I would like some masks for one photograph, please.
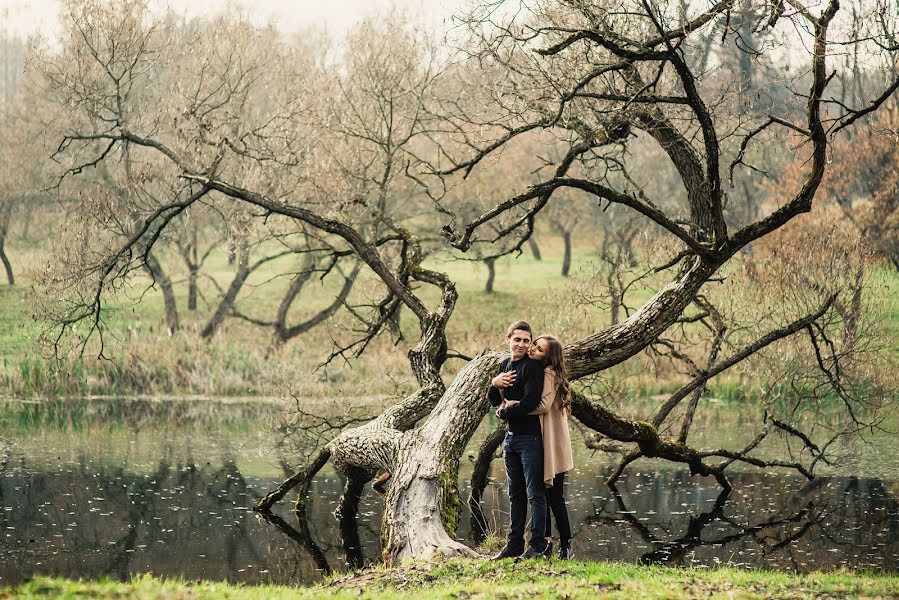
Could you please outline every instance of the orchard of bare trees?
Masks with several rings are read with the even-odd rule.
[[[114,358],[115,343],[107,333],[107,303],[151,288],[163,296],[165,330],[179,336],[184,312],[207,306],[199,337],[211,339],[228,320],[242,321],[271,342],[271,362],[283,345],[315,339],[323,361],[354,361],[383,339],[405,348],[415,389],[373,419],[323,438],[306,465],[258,504],[263,511],[295,489],[300,513],[314,475],[329,461],[347,478],[341,513],[354,515],[362,487],[380,473],[389,472],[382,529],[383,556],[389,563],[475,553],[454,538],[463,507],[457,485],[462,453],[487,413],[486,385],[504,355],[464,347],[448,333],[459,298],[456,282],[440,268],[443,260],[493,263],[558,237],[565,249],[561,273],[571,280],[557,312],[598,305],[609,311],[602,321],[583,323],[564,348],[574,386],[573,412],[591,448],[621,456],[613,480],[640,458],[662,458],[728,488],[728,467],[787,468],[812,479],[821,466],[840,460],[840,441],[876,428],[893,402],[888,335],[870,289],[871,269],[897,266],[897,12],[887,1],[484,0],[473,2],[442,38],[418,29],[393,12],[359,25],[341,40],[314,31],[292,36],[236,18],[188,21],[152,11],[143,0],[65,0],[64,33],[58,42],[31,45],[23,82],[3,87],[4,171],[0,187],[0,252],[10,284],[14,278],[2,244],[11,223],[21,233],[34,205],[55,214],[52,259],[41,269],[35,309],[46,329],[47,348],[58,356],[83,353]],[[703,448],[691,442],[708,384],[731,372],[753,380],[758,419],[745,423],[746,438],[721,447]],[[675,374],[677,384],[647,413],[608,400],[603,372],[639,358]],[[285,288],[266,311],[236,302],[255,271],[275,272]],[[207,258],[218,251],[229,255],[228,282],[203,296]],[[493,435],[480,450],[470,506],[474,514],[499,438]],[[571,244],[589,246],[597,259],[587,270],[571,270]],[[511,314],[495,328],[499,341],[508,321],[528,315]],[[757,451],[778,443],[778,459]],[[188,288],[186,305],[178,302],[176,287]]]

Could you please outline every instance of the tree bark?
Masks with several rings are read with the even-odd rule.
[[[189,311],[195,311],[197,308],[197,295],[198,267],[193,264],[189,266],[188,283],[188,298],[187,307]]]
[[[707,280],[729,256],[719,255],[713,264],[694,257],[689,258],[678,277],[667,285],[627,319],[617,325],[605,329],[567,345],[565,349],[567,366],[572,379],[599,372],[626,360],[646,347],[674,322],[692,301],[698,291]]]
[[[346,454],[358,460],[360,444],[367,455],[394,453],[388,469],[394,474],[387,496],[383,525],[383,558],[390,564],[413,560],[429,560],[439,557],[474,556],[471,549],[453,539],[461,510],[457,484],[459,461],[464,448],[487,411],[488,403],[485,391],[490,377],[504,355],[487,351],[466,364],[439,400],[423,426],[403,433],[383,429],[346,431],[344,444],[354,449]],[[625,360],[643,349],[671,324],[692,301],[696,292],[715,270],[714,266],[693,257],[682,269],[679,278],[661,290],[639,311],[622,323],[569,345],[566,350],[571,376],[577,378],[600,371]],[[593,404],[575,404],[576,416],[590,426],[617,440],[640,443],[646,452],[688,464],[694,469],[705,468],[696,452],[659,437],[652,425],[627,421]]]
[[[189,311],[195,311],[197,308],[197,298],[198,294],[197,285],[199,269],[198,234],[196,225],[191,219],[190,232],[190,245],[185,250],[184,257],[188,267],[188,300],[187,307]]]
[[[412,560],[430,560],[439,557],[476,556],[475,552],[452,538],[455,534],[461,507],[457,486],[459,459],[464,448],[487,411],[488,401],[485,392],[490,375],[498,366],[503,355],[487,351],[468,363],[459,373],[422,427],[404,433],[398,441],[396,467],[387,497],[383,523],[384,559],[391,564]]]
[[[11,264],[5,251],[5,241],[4,237],[0,237],[0,261],[2,261],[5,271],[8,283],[10,286],[15,285],[15,280],[14,275]]]
[[[562,277],[568,277],[570,272],[572,248],[571,247],[571,233],[567,231],[562,234],[564,245],[564,250],[561,273]]]
[[[458,374],[422,427],[404,433],[396,439],[396,465],[391,486],[387,496],[383,523],[384,559],[390,564],[412,560],[431,560],[439,557],[472,556],[475,552],[453,539],[461,508],[457,486],[459,462],[462,451],[487,411],[488,403],[485,391],[490,377],[497,367],[503,355],[486,351],[468,363]],[[694,258],[683,267],[678,279],[661,290],[638,311],[620,325],[609,328],[567,346],[565,350],[571,377],[577,378],[603,370],[621,362],[641,351],[672,323],[693,300],[697,291],[715,270],[715,266]],[[623,419],[591,402],[577,397],[573,407],[575,416],[587,425],[618,441],[638,443],[642,453],[688,464],[693,472],[712,474],[697,452],[673,440],[661,438],[651,424]]]
[[[11,264],[5,251],[5,244],[12,212],[12,208],[8,205],[0,210],[0,260],[3,264],[9,285],[15,285],[15,280]]]
[[[219,304],[215,312],[201,332],[201,337],[208,339],[214,335],[228,314],[233,308],[237,295],[245,282],[250,273],[249,264],[249,248],[244,244],[239,249],[239,254],[237,271],[228,289]]]
[[[610,326],[618,325],[620,318],[620,311],[623,301],[623,297],[617,277],[617,271],[621,264],[617,265],[610,265],[610,271],[607,280],[610,296]]]
[[[145,266],[156,284],[158,284],[163,296],[166,325],[170,336],[179,330],[179,318],[177,308],[177,301],[174,292],[171,280],[164,271],[161,264],[152,252],[147,254]]]
[[[528,244],[533,256],[534,260],[541,261],[542,257],[539,246],[533,236],[528,238]]]
[[[488,277],[485,286],[485,293],[493,293],[494,289],[494,284],[496,271],[495,266],[495,258],[487,258],[484,262],[487,267],[488,271]]]

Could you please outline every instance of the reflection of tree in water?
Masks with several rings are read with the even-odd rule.
[[[682,516],[685,522],[682,526],[650,524],[636,515],[648,512],[646,505],[632,511],[619,489],[612,487],[605,506],[598,509],[598,513],[585,519],[584,525],[599,523],[619,528],[624,524],[651,548],[633,559],[649,564],[689,565],[710,560],[740,563],[737,556],[752,555],[773,567],[805,571],[815,567],[828,551],[816,540],[830,540],[830,554],[825,560],[832,565],[839,557],[873,551],[877,536],[889,536],[894,540],[899,539],[896,517],[899,508],[882,481],[819,478],[794,489],[785,479],[747,474],[736,477],[738,484],[734,490],[719,490],[709,509]],[[294,526],[266,512],[266,519],[303,548],[326,571],[331,570],[325,554],[315,540],[320,538],[309,531],[309,519],[300,511]],[[340,531],[347,563],[353,569],[364,564],[359,546],[359,532],[355,519],[345,518],[340,521]],[[651,494],[654,509],[663,507],[666,495],[678,488],[678,482],[663,478],[664,483]],[[838,557],[831,553],[836,543],[847,547]],[[700,549],[712,550],[704,559],[694,554]],[[866,517],[862,508],[867,504],[869,513],[878,514],[876,519]],[[722,550],[737,545],[734,551]],[[882,528],[878,534],[870,530]],[[747,546],[755,548],[746,553]]]
[[[124,505],[125,520],[127,524],[127,533],[122,537],[111,544],[111,554],[107,567],[101,572],[105,575],[115,575],[121,580],[127,579],[130,571],[130,561],[134,555],[141,524],[153,522],[152,515],[152,505],[147,502],[131,502]],[[148,498],[156,495],[162,488],[163,483],[170,474],[170,466],[168,461],[164,459],[160,461],[156,472],[147,480],[137,483],[128,495],[133,495],[139,498]],[[126,480],[124,467],[120,467],[114,480]],[[111,500],[110,496],[104,494],[104,498]]]
[[[7,445],[1,437],[0,442],[2,446],[0,453],[0,480],[6,475],[11,455],[12,455],[11,446]],[[7,516],[7,511],[3,510],[0,510],[0,528],[6,529],[8,517]],[[0,485],[0,506],[5,506],[6,504],[3,485]]]
[[[269,511],[259,511],[261,518],[278,529],[288,537],[296,542],[308,552],[320,571],[327,575],[333,572],[324,553],[314,539],[309,528],[309,520],[307,516],[301,513],[295,513],[296,521],[296,527],[292,526],[279,516]],[[352,569],[358,569],[364,567],[364,557],[359,532],[358,523],[354,517],[344,517],[339,519],[340,535],[343,545],[346,564]]]
[[[688,524],[683,534],[673,539],[663,540],[634,516],[634,511],[629,510],[617,487],[610,487],[616,510],[614,515],[598,514],[587,518],[586,523],[597,522],[616,525],[625,521],[646,542],[655,548],[640,557],[639,562],[646,564],[671,564],[685,566],[687,554],[700,547],[713,546],[724,546],[743,539],[749,539],[759,544],[765,552],[778,550],[803,536],[813,524],[820,523],[822,516],[812,503],[787,516],[765,520],[752,525],[738,524],[735,519],[725,516],[724,509],[732,492],[726,488],[720,492],[711,510],[688,517]],[[733,531],[725,535],[703,538],[703,531],[712,523],[727,524]]]
[[[234,498],[244,499],[250,497],[248,486],[232,457],[228,456],[224,460],[223,466],[218,470],[212,473],[210,478],[201,479],[208,497],[222,501]],[[226,563],[229,573],[236,574],[240,567],[238,563],[239,549],[248,552],[253,563],[258,564],[263,560],[249,540],[247,528],[247,519],[231,519],[229,533],[226,537],[225,544]],[[195,469],[191,472],[196,473],[195,465],[190,465]]]
[[[288,537],[307,550],[310,554],[318,569],[326,575],[332,574],[332,570],[324,553],[314,540],[309,530],[307,519],[298,519],[298,524],[296,528],[287,523],[282,517],[270,512],[266,511],[260,513],[261,518],[266,522],[273,525]]]
[[[142,529],[146,539],[162,541],[165,537],[192,537],[200,524],[192,518],[186,521],[178,519],[180,526],[167,530],[158,515],[171,507],[163,502],[157,503],[155,499],[168,500],[173,498],[176,490],[185,493],[201,495],[218,503],[233,497],[247,496],[247,486],[232,458],[226,458],[222,467],[209,473],[201,472],[195,464],[178,465],[173,472],[169,460],[170,452],[168,447],[155,472],[128,489],[127,496],[138,499],[124,502],[123,510],[128,530],[123,537],[111,544],[112,554],[107,568],[102,573],[126,580],[133,571],[131,564]],[[224,565],[229,573],[236,573],[238,568],[238,550],[243,549],[250,552],[251,556],[258,561],[260,557],[247,539],[245,520],[234,520],[225,537],[222,545],[225,557]],[[120,467],[114,480],[127,480],[124,467]],[[103,497],[110,500],[121,496],[105,493]],[[83,475],[90,476],[91,472],[84,470]]]
[[[339,519],[340,531],[347,565],[352,569],[358,569],[364,567],[364,559],[361,540],[357,521],[355,517],[341,516]]]
[[[728,563],[804,571],[820,568],[857,568],[894,569],[899,553],[899,505],[883,481],[840,478],[818,478],[811,482],[801,482],[794,478],[742,474],[732,492],[720,492],[710,506],[700,495],[692,500],[678,494],[676,483],[662,477],[660,485],[637,481],[627,493],[632,495],[628,500],[616,487],[607,495],[603,504],[593,506],[594,514],[585,520],[586,525],[612,527],[594,536],[602,547],[608,540],[612,545],[599,551],[615,550],[617,558],[627,560],[628,548],[641,550],[629,559],[647,563],[688,564]],[[629,543],[621,527],[637,533],[638,541]],[[706,510],[690,510],[689,505],[709,506]]]
[[[312,481],[306,507],[309,518],[303,521],[271,515],[266,519],[274,528],[250,519],[253,498],[270,483],[245,477],[235,460],[240,451],[219,450],[215,459],[194,457],[163,443],[150,464],[135,450],[97,460],[88,450],[73,460],[37,467],[47,457],[31,457],[13,447],[0,457],[0,500],[13,511],[0,511],[3,526],[13,527],[0,553],[0,576],[5,584],[35,572],[94,577],[103,574],[124,579],[139,571],[196,578],[250,581],[310,582],[329,571],[360,566],[378,556],[378,499],[363,497],[358,520],[337,521],[331,516],[344,482],[322,473]],[[824,478],[807,484],[783,477],[740,474],[730,495],[687,481],[686,474],[655,473],[642,477],[627,477],[621,482],[623,494],[609,495],[599,510],[594,504],[595,485],[573,479],[571,505],[574,526],[584,514],[597,513],[587,522],[604,524],[596,545],[578,547],[582,558],[610,558],[602,553],[618,543],[616,559],[677,564],[765,557],[754,565],[807,571],[814,566],[864,568],[869,560],[873,568],[894,568],[899,554],[899,507],[889,483],[877,480]],[[668,508],[672,516],[646,521],[645,516]],[[642,519],[629,513],[628,507],[638,510]],[[589,534],[574,540],[583,543]]]
[[[357,518],[360,503],[363,497],[365,484],[358,479],[348,478],[344,482],[344,488],[338,506],[333,514],[337,522],[346,566],[352,569],[358,569],[364,566],[364,556]],[[310,524],[315,521],[308,517],[311,506],[310,497],[323,497],[323,494],[298,495],[293,516],[297,526],[293,527],[282,518],[267,509],[254,508],[266,522],[275,526],[289,538],[295,541],[307,551],[320,570],[327,574],[333,572],[315,538],[322,539],[322,536],[314,536],[310,530]],[[282,458],[280,462],[282,470],[287,476],[293,473],[293,468]],[[310,479],[308,483],[310,488],[320,484],[320,479]]]
[[[899,502],[890,492],[887,483],[879,479],[850,478],[840,479],[819,478],[805,486],[801,492],[806,496],[812,496],[817,493],[828,494],[827,517],[818,530],[814,531],[810,543],[843,548],[842,555],[851,556],[856,553],[858,548],[878,548],[886,550],[889,544],[895,553],[899,537]],[[883,568],[884,564],[864,563],[858,566]]]
[[[175,464],[171,447],[163,447],[150,465],[136,463],[130,455],[114,466],[97,461],[81,452],[76,460],[48,469],[29,465],[41,461],[22,454],[0,480],[0,497],[13,511],[0,511],[3,519],[11,519],[8,543],[0,560],[0,578],[5,584],[37,572],[73,576],[110,576],[125,580],[135,573],[147,572],[188,577],[256,581],[272,579],[262,575],[289,565],[295,579],[306,581],[317,578],[315,566],[301,561],[284,561],[279,548],[273,548],[268,532],[258,527],[249,508],[256,494],[246,481],[233,458],[227,456],[215,465],[200,466],[195,460]]]
[[[221,467],[213,471],[203,471],[194,463],[179,465],[173,470],[170,461],[171,449],[167,448],[155,471],[128,487],[125,497],[116,493],[117,489],[107,486],[100,490],[103,498],[118,505],[119,510],[112,509],[117,514],[124,514],[128,532],[109,546],[112,552],[102,573],[126,579],[139,569],[133,569],[131,563],[139,540],[144,539],[148,541],[182,540],[194,538],[197,531],[208,530],[209,524],[199,519],[189,510],[175,510],[183,516],[173,517],[178,525],[173,527],[170,519],[163,520],[159,515],[172,512],[173,507],[167,502],[179,496],[205,497],[214,505],[236,504],[239,499],[243,504],[250,495],[248,487],[233,458],[226,456]],[[219,530],[226,532],[224,539],[216,540],[225,558],[222,564],[231,579],[238,572],[241,553],[248,554],[251,561],[257,564],[264,562],[249,538],[246,519],[230,519],[229,526]],[[123,466],[118,468],[109,483],[127,480],[128,476]],[[86,477],[96,476],[92,470],[82,466],[82,475]]]
[[[297,496],[292,520],[297,523],[296,528],[287,523],[284,519],[272,513],[269,508],[253,507],[266,522],[275,526],[291,539],[299,543],[311,556],[316,563],[320,560],[324,561],[318,568],[326,572],[333,571],[324,559],[325,554],[332,554],[334,549],[324,542],[327,549],[323,552],[316,540],[334,539],[332,535],[318,535],[310,530],[313,523],[329,521],[331,515],[327,515],[327,511],[313,505],[312,499],[326,497],[315,488],[321,485],[324,477],[309,477],[303,485],[302,490]],[[358,476],[341,478],[343,482],[343,492],[333,513],[338,529],[345,566],[351,569],[358,569],[364,566],[365,560],[358,519],[359,509],[367,486],[365,477]],[[286,479],[290,479],[296,469],[281,455],[279,459],[279,464]],[[365,520],[362,528],[366,533],[366,539],[379,539],[379,532],[372,529],[372,520]],[[315,513],[318,518],[310,518],[310,512]],[[284,451],[283,446],[279,446],[279,451]],[[321,469],[321,464],[315,470]],[[335,426],[331,423],[327,426]]]

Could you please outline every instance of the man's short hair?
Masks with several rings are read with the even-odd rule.
[[[515,330],[520,330],[527,331],[533,338],[533,331],[531,327],[527,322],[523,321],[514,321],[509,327],[507,331],[507,336],[511,336]]]

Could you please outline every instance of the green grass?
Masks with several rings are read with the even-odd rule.
[[[0,365],[7,369],[33,354],[34,350],[33,342],[38,336],[40,329],[39,325],[32,317],[28,310],[28,287],[21,285],[12,286],[0,285]]]
[[[383,599],[406,598],[450,598],[454,599],[519,598],[619,599],[648,598],[670,599],[693,598],[747,599],[762,598],[816,599],[825,598],[894,598],[899,592],[899,577],[892,575],[853,574],[841,572],[800,575],[761,571],[744,571],[728,568],[706,570],[640,566],[626,564],[546,561],[515,564],[507,560],[499,564],[478,560],[454,560],[438,564],[418,564],[390,570],[378,568],[335,578],[321,586],[308,587],[272,586],[247,586],[216,582],[190,582],[141,576],[123,584],[109,580],[81,581],[41,577],[15,587],[0,591],[0,598],[245,598],[249,599],[360,598]]]

